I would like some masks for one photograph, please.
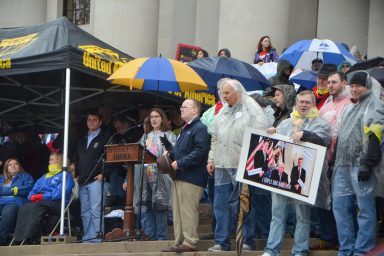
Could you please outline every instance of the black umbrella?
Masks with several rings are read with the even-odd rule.
[[[352,66],[348,72],[348,73],[353,71],[360,70],[366,70],[370,68],[377,67],[380,62],[384,60],[384,58],[382,57],[376,57],[371,59],[370,59],[366,61],[356,63],[356,64]]]
[[[384,86],[384,68],[380,68],[376,67],[375,68],[371,68],[373,69],[369,72],[371,76],[377,80],[381,85],[383,88]]]
[[[218,81],[222,78],[226,77],[238,80],[244,87],[248,91],[263,90],[270,86],[269,81],[255,68],[251,65],[247,63],[234,58],[220,57],[207,57],[205,58],[199,59],[188,63],[188,65],[194,69],[201,77],[205,81],[209,87],[209,91],[216,92],[216,86]]]

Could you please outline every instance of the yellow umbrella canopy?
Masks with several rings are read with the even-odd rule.
[[[107,79],[114,84],[124,85],[129,86],[133,89],[156,91],[177,92],[183,91],[206,90],[209,88],[199,75],[191,68],[183,63],[178,61],[160,57],[152,57],[150,58],[138,58],[128,62],[121,67]]]

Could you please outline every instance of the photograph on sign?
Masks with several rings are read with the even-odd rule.
[[[241,182],[277,193],[312,204],[315,203],[319,183],[326,150],[326,148],[318,145],[306,142],[302,142],[298,144],[294,144],[289,137],[277,134],[269,134],[260,130],[248,128],[244,136],[243,144],[236,179]]]
[[[182,62],[190,62],[194,60],[196,60],[197,56],[199,50],[202,50],[202,48],[198,46],[190,45],[186,44],[178,43],[176,51],[176,55],[175,59]]]

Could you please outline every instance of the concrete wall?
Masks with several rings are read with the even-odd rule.
[[[157,52],[158,30],[159,8],[159,0],[107,0],[93,0],[91,3],[91,27],[87,30],[92,30],[92,34],[100,39],[126,53],[135,57],[150,56],[156,56]]]
[[[177,44],[182,43],[195,45],[196,31],[196,24],[197,2],[196,0],[160,0],[159,25],[159,32],[158,36],[159,40],[158,45],[158,53],[165,57],[174,58],[176,52]]]
[[[369,21],[368,38],[368,53],[367,51],[368,58],[372,58],[378,56],[384,56],[384,0],[371,0],[370,3]]]
[[[46,20],[46,21],[50,21],[62,16],[63,14],[63,4],[64,0],[47,0]]]
[[[164,57],[174,58],[178,42],[200,46],[206,49],[211,56],[215,56],[220,48],[226,47],[230,49],[234,57],[241,59],[248,62],[252,62],[259,38],[265,35],[269,35],[275,48],[280,55],[282,50],[298,40],[314,38],[328,38],[337,42],[346,42],[349,46],[356,45],[364,53],[368,52],[369,57],[380,55],[384,56],[384,29],[384,0],[221,0],[91,0],[90,24],[79,26],[85,30],[115,47],[135,57],[150,56],[155,56],[161,53]],[[36,25],[62,16],[63,0],[0,0],[0,28]]]
[[[32,1],[18,0],[0,0],[0,28],[8,28],[26,26],[34,25],[46,22],[47,0],[36,0]]]
[[[326,39],[330,39],[336,42],[344,42],[348,44],[350,48],[355,44],[364,55],[367,52],[368,42],[368,33],[369,11],[370,1],[366,0],[340,0],[336,1],[332,0],[319,0],[319,6],[318,21],[317,34],[318,38]]]
[[[220,12],[220,0],[208,0],[210,1],[202,0],[197,0],[196,30],[195,45],[199,46],[207,50],[210,56],[214,56],[217,52],[218,48],[219,28]]]
[[[299,39],[307,38],[311,38],[315,35],[317,2],[316,0],[292,0],[288,1],[272,0],[244,0],[240,1],[234,0],[222,0],[220,7],[220,16],[219,39],[218,48],[230,48],[232,56],[248,62],[252,62],[257,48],[257,44],[260,38],[265,35],[270,35],[273,46],[277,49],[279,54],[287,47]]]
[[[174,46],[172,45],[173,31],[174,9],[174,0],[160,0],[159,7],[158,33],[158,38],[157,47],[158,53],[162,53],[162,56],[171,57],[174,53],[170,51]]]

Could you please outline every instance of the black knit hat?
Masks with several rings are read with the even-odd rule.
[[[367,82],[366,84],[368,74],[365,72],[358,72],[354,73],[350,80],[350,83],[348,84],[358,84],[364,86],[366,86]]]
[[[323,64],[318,72],[318,74],[316,75],[323,77],[327,77],[332,73],[337,71],[337,66],[333,64]]]

